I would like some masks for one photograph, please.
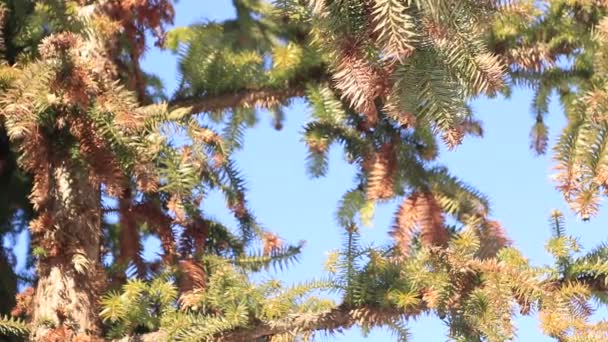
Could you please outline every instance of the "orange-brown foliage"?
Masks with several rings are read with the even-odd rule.
[[[449,240],[449,235],[444,225],[444,218],[441,208],[431,192],[415,192],[406,198],[399,208],[396,215],[394,224],[390,234],[396,241],[397,246],[403,255],[407,255],[410,249],[412,240],[416,231],[420,231],[420,242],[425,246],[445,246]]]
[[[367,189],[367,196],[369,200],[390,199],[394,194],[394,179],[397,165],[396,160],[394,144],[390,142],[382,145],[377,153],[376,153],[374,161],[370,168]]]

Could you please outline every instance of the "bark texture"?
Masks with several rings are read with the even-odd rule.
[[[30,338],[35,341],[40,341],[59,330],[67,337],[87,334],[95,336],[99,334],[99,326],[97,304],[98,295],[104,280],[100,257],[101,213],[100,193],[98,188],[90,183],[85,172],[78,172],[64,163],[50,168],[48,208],[53,217],[53,226],[47,228],[40,240],[40,245],[46,247],[48,255],[40,259],[38,266],[39,277],[34,301],[33,316],[33,328]]]

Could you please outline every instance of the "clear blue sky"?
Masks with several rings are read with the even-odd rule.
[[[557,208],[567,214],[567,222],[571,233],[580,237],[584,246],[590,248],[605,239],[604,224],[608,216],[608,209],[604,208],[601,215],[589,222],[584,223],[572,216],[567,207],[549,179],[551,172],[550,156],[534,158],[528,147],[528,135],[533,119],[529,112],[531,94],[525,90],[519,90],[510,99],[478,100],[473,103],[477,116],[484,121],[485,135],[483,139],[469,139],[455,152],[442,152],[441,161],[450,167],[451,171],[489,196],[492,200],[493,216],[502,222],[518,248],[535,263],[545,263],[550,261],[542,246],[548,237],[547,218],[551,210]],[[333,148],[329,176],[319,179],[309,179],[305,172],[306,149],[301,140],[301,130],[308,117],[308,111],[303,101],[296,101],[286,113],[285,125],[282,131],[273,130],[269,117],[261,116],[260,124],[246,133],[245,147],[237,156],[237,161],[248,181],[249,202],[260,221],[269,229],[276,232],[288,241],[307,240],[300,264],[275,275],[288,283],[320,275],[325,253],[340,246],[340,229],[335,222],[334,214],[337,203],[344,192],[353,186],[354,169],[344,161],[340,147]],[[230,0],[203,1],[181,0],[176,7],[176,25],[181,26],[204,20],[221,20],[234,15]],[[177,82],[176,58],[169,53],[149,50],[143,65],[146,70],[158,74],[165,82],[167,89],[174,89]],[[445,328],[442,322],[434,318],[425,317],[411,323],[412,341],[445,341]],[[396,205],[385,205],[378,209],[373,227],[362,231],[364,240],[380,244],[388,240],[387,233]],[[519,331],[517,341],[551,341],[538,332],[536,317],[518,319]],[[319,339],[329,341],[390,341],[394,339],[385,331],[375,330],[366,339],[355,329],[344,334]],[[203,202],[205,211],[226,222],[233,222],[222,201],[217,195]],[[555,103],[551,108],[549,120],[552,142],[564,123],[562,111]],[[148,253],[154,253],[154,242],[150,240]]]

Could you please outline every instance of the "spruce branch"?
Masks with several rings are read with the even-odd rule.
[[[275,336],[286,333],[324,331],[329,333],[342,331],[364,321],[371,323],[371,325],[384,323],[388,324],[402,318],[419,314],[424,308],[422,304],[407,311],[399,309],[364,306],[354,307],[343,305],[321,313],[303,313],[290,315],[279,320],[267,322],[260,322],[248,328],[238,328],[230,332],[217,336],[212,340],[226,342],[238,342],[255,341],[262,338]],[[162,331],[130,336],[115,340],[113,342],[135,342],[162,341],[167,338],[167,334]]]
[[[319,83],[329,79],[328,72],[323,66],[307,71],[306,75],[296,75],[290,80],[288,80],[286,85],[262,87],[263,88],[236,89],[213,95],[177,97],[170,102],[169,106],[171,110],[179,108],[190,107],[192,113],[205,113],[241,107],[248,108],[258,107],[265,108],[269,108],[287,102],[291,99],[305,96],[308,84]]]

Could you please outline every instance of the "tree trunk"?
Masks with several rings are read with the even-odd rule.
[[[12,266],[8,258],[6,256],[5,251],[0,245],[0,274],[3,274],[0,277],[0,314],[8,314],[15,303],[15,295],[17,291],[17,279],[16,275],[13,270]],[[0,233],[0,240],[3,236]]]
[[[51,336],[70,340],[77,335],[89,335],[96,336],[100,334],[98,315],[98,296],[104,281],[104,275],[101,263],[100,248],[101,222],[100,190],[90,182],[86,173],[63,162],[50,168],[48,201],[46,207],[52,218],[52,227],[48,227],[40,238],[39,243],[46,251],[46,255],[41,257],[38,264],[38,280],[33,308],[33,325],[30,339],[38,341]]]

